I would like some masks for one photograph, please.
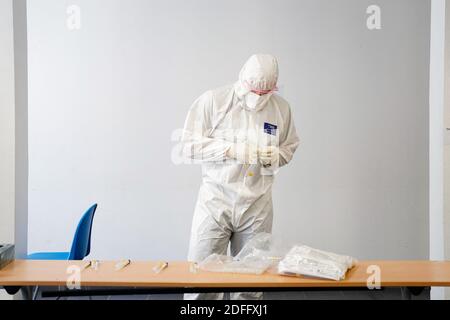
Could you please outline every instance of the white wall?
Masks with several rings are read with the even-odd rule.
[[[0,192],[0,243],[12,243],[14,239],[14,60],[13,37],[12,4],[12,0],[0,0],[0,107]]]
[[[445,51],[445,0],[431,0],[431,28],[430,51],[430,140],[429,152],[430,156],[430,228],[430,260],[444,260],[444,169],[444,135],[443,121],[444,109],[444,85]],[[431,299],[444,299],[444,288],[432,288],[431,295]]]
[[[444,226],[443,230],[444,246],[443,250],[445,259],[450,261],[450,3],[447,2],[445,9],[445,68],[443,78],[444,76],[444,121],[439,124],[444,125],[444,130],[445,134],[444,138],[444,207]],[[450,300],[450,288],[446,288],[446,299]]]
[[[13,23],[12,0],[0,0],[0,243],[14,243],[14,125],[15,121],[14,100],[14,59],[13,36]],[[0,300],[8,297],[4,291],[0,289]]]
[[[93,230],[93,256],[100,258],[185,259],[191,219],[200,180],[200,167],[186,165],[176,166],[171,161],[171,133],[182,126],[190,103],[205,90],[235,81],[241,66],[249,55],[256,52],[271,52],[279,58],[281,71],[280,93],[291,102],[302,143],[292,164],[281,172],[274,187],[275,217],[274,234],[289,242],[300,242],[327,249],[352,254],[362,259],[419,259],[428,257],[428,103],[430,2],[421,0],[361,0],[329,1],[325,0],[243,1],[200,1],[29,0],[29,136],[30,170],[29,193],[29,251],[68,249],[77,220],[92,202],[100,203]],[[375,3],[382,7],[382,30],[370,31],[366,28],[366,7]],[[66,8],[73,3],[81,8],[81,29],[69,31],[66,26]]]

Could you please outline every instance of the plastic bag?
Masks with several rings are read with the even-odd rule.
[[[334,280],[343,280],[348,270],[352,268],[357,260],[349,256],[341,255],[316,249],[306,246],[294,246],[288,253],[278,266],[278,273],[285,275],[301,275],[324,278]]]
[[[244,261],[237,260],[230,256],[220,255],[216,254],[212,254],[198,264],[201,270],[215,272],[243,273],[246,274],[263,274],[270,265],[269,262],[256,259],[248,258]]]
[[[219,272],[243,273],[248,274],[261,274],[268,270],[271,267],[275,266],[282,259],[282,255],[274,245],[272,235],[267,233],[259,233],[252,238],[234,258],[229,256],[224,255],[212,254],[199,263],[199,268],[206,271]]]

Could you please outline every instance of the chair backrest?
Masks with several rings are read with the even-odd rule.
[[[69,257],[69,260],[82,260],[89,255],[90,251],[91,234],[93,219],[97,208],[97,204],[95,204],[88,209],[79,222],[74,237]]]

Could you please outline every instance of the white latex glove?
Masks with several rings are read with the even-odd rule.
[[[273,146],[266,146],[268,147],[264,147],[260,148],[258,154],[260,163],[265,167],[270,167],[277,164],[279,160],[279,150],[277,147]]]
[[[241,164],[256,164],[258,160],[258,148],[254,145],[249,144],[245,143],[239,143],[232,145],[227,151],[227,156],[230,158],[235,159]]]

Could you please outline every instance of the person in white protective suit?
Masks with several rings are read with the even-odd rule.
[[[189,261],[198,262],[212,254],[227,254],[229,243],[231,253],[234,257],[255,234],[262,232],[271,233],[273,212],[271,191],[275,173],[292,159],[299,143],[289,103],[275,93],[278,76],[278,64],[275,56],[264,54],[258,54],[250,57],[242,69],[237,83],[206,92],[197,99],[191,107],[186,120],[182,138],[184,155],[193,161],[202,164],[203,180],[199,193],[193,220],[188,257]],[[207,293],[205,294],[186,294],[184,299],[223,299],[223,293]],[[262,299],[262,293],[239,293],[231,295],[231,299]]]

